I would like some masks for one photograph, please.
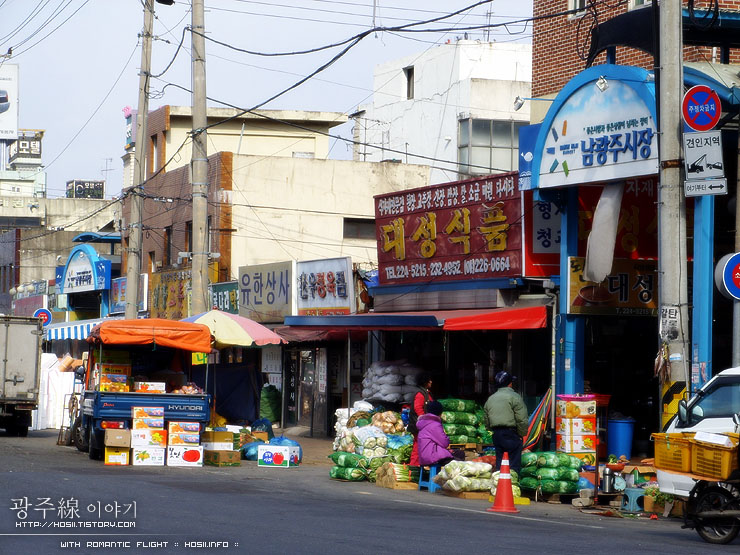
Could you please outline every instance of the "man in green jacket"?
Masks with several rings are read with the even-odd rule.
[[[506,371],[500,371],[495,376],[494,381],[497,389],[494,394],[490,396],[484,406],[488,426],[493,433],[493,443],[496,450],[496,469],[500,470],[501,463],[504,451],[508,453],[510,468],[518,473],[521,469],[521,455],[523,447],[523,438],[528,432],[528,416],[526,407],[521,397],[512,388],[513,377]]]

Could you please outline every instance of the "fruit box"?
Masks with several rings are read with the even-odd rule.
[[[165,449],[160,447],[134,447],[131,451],[131,463],[135,466],[164,466],[165,462]]]
[[[200,422],[171,421],[168,424],[168,430],[169,434],[185,432],[192,433],[200,433]]]
[[[296,447],[271,445],[259,445],[257,459],[258,467],[291,467],[298,466],[299,462],[299,448]]]
[[[131,435],[131,447],[159,447],[164,448],[167,444],[167,434],[165,430],[159,430],[144,429],[140,430],[132,430]]]
[[[104,465],[129,465],[129,449],[126,447],[105,447],[104,452]]]
[[[202,446],[169,445],[167,449],[167,453],[166,466],[187,466],[191,467],[196,466],[203,466],[204,458],[204,451]]]
[[[130,447],[131,439],[131,431],[127,429],[105,429],[104,444],[107,447],[119,447],[128,449]]]
[[[134,389],[136,392],[155,393],[166,393],[166,382],[134,382]]]
[[[185,445],[196,446],[200,444],[200,435],[196,432],[197,433],[187,432],[178,432],[174,433],[168,433],[168,445],[176,446],[179,445]]]
[[[212,451],[229,451],[234,450],[234,442],[201,442],[205,450]]]
[[[204,461],[205,465],[222,467],[223,466],[241,466],[241,451],[223,450],[204,450]]]
[[[102,383],[98,385],[98,390],[102,392],[129,392],[129,387],[127,384],[115,383]]]
[[[162,430],[164,429],[164,419],[160,417],[158,418],[133,418],[132,428],[135,430],[149,429]]]
[[[578,418],[574,418],[556,417],[556,432],[558,433],[574,435],[592,435],[596,433],[596,417]]]
[[[148,418],[155,417],[164,418],[164,407],[147,406],[141,407],[135,406],[131,408],[132,412],[132,418]]]
[[[127,384],[128,378],[125,374],[100,374],[100,384],[110,384],[114,383]]]
[[[581,418],[595,416],[596,414],[596,401],[573,401],[557,400],[556,405],[556,416],[571,418]]]
[[[557,434],[557,451],[570,453],[573,452],[595,452],[597,448],[597,435],[579,435]]]
[[[233,444],[234,438],[233,433],[228,431],[206,431],[202,433],[202,437],[201,439],[203,443],[226,443]]]
[[[268,432],[254,431],[252,431],[251,434],[255,439],[262,441],[266,443],[270,440],[269,439]]]

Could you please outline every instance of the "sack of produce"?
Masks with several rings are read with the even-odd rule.
[[[543,467],[539,467],[536,474],[538,479],[543,480],[547,479],[552,480],[558,480],[560,476],[560,469],[558,468]]]
[[[490,479],[493,467],[489,464],[480,462],[466,461],[455,461],[453,460],[444,466],[438,474],[443,479],[450,480],[459,475],[463,475],[469,477],[485,478]]]
[[[450,399],[444,399],[438,400],[442,406],[444,411],[461,412],[474,412],[477,407],[477,403],[471,400],[457,399],[454,398]]]
[[[477,429],[473,426],[468,425],[464,424],[443,424],[444,431],[448,436],[461,435],[465,435],[471,437],[477,437]]]
[[[542,452],[538,454],[537,466],[544,467],[557,468],[559,465],[559,461],[558,454],[554,452]]]
[[[569,464],[570,468],[577,470],[575,471],[580,471],[584,464],[584,461],[577,457],[573,456],[569,456]]]
[[[392,411],[387,411],[376,413],[372,416],[371,424],[381,429],[384,434],[390,434],[399,433],[404,431],[404,425],[401,419],[401,415],[399,413]]]
[[[576,493],[579,491],[578,486],[578,482],[565,481],[561,480],[556,482],[558,485],[558,493],[568,493],[566,494]]]
[[[268,384],[263,387],[260,396],[260,417],[268,420],[271,422],[276,422],[280,420],[281,412],[281,405],[282,397],[280,391],[273,384]]]
[[[523,489],[537,490],[540,481],[535,478],[529,477],[522,477],[518,485]]]
[[[511,480],[512,485],[517,485],[519,482],[519,476],[517,472],[513,470],[510,470],[510,474]],[[491,479],[493,484],[497,486],[499,479],[500,475],[500,471],[497,471],[492,474]]]
[[[328,456],[336,466],[348,468],[366,468],[369,466],[369,462],[366,457],[353,453],[341,451],[332,453]]]
[[[521,455],[521,463],[522,467],[528,467],[537,465],[538,457],[537,453],[529,452],[523,452]]]
[[[522,466],[520,473],[521,478],[533,478],[538,479],[537,476],[540,467],[534,466]]]
[[[470,436],[463,434],[457,435],[448,436],[451,444],[463,444],[472,443],[475,438],[474,436]]]
[[[521,497],[521,490],[519,486],[517,485],[511,485],[513,497]],[[490,490],[492,495],[495,496],[497,491],[497,485],[492,485],[491,490]]]
[[[351,468],[336,466],[330,467],[330,478],[352,481],[360,481],[366,479],[366,474],[362,469],[356,468]]]
[[[469,491],[491,491],[491,479],[471,477],[463,475],[457,475],[457,476],[445,482],[443,488],[454,492]]]
[[[566,467],[561,467],[557,469],[558,471],[558,475],[557,479],[559,480],[571,482],[578,482],[580,476],[578,471],[572,468]]]
[[[540,488],[543,493],[559,493],[560,489],[559,481],[554,480],[546,479],[540,481]]]

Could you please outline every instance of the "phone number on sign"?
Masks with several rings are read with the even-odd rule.
[[[471,275],[503,272],[511,269],[511,260],[507,255],[500,257],[480,257],[464,261],[456,260],[444,262],[425,262],[397,265],[384,268],[387,280],[406,279],[411,278],[415,279],[428,277],[432,278],[446,276]]]

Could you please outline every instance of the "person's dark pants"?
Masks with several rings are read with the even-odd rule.
[[[500,470],[501,463],[504,452],[508,453],[508,457],[510,470],[515,470],[518,474],[521,469],[521,455],[523,448],[523,443],[522,439],[513,428],[493,428],[493,442],[496,452],[496,470]]]

